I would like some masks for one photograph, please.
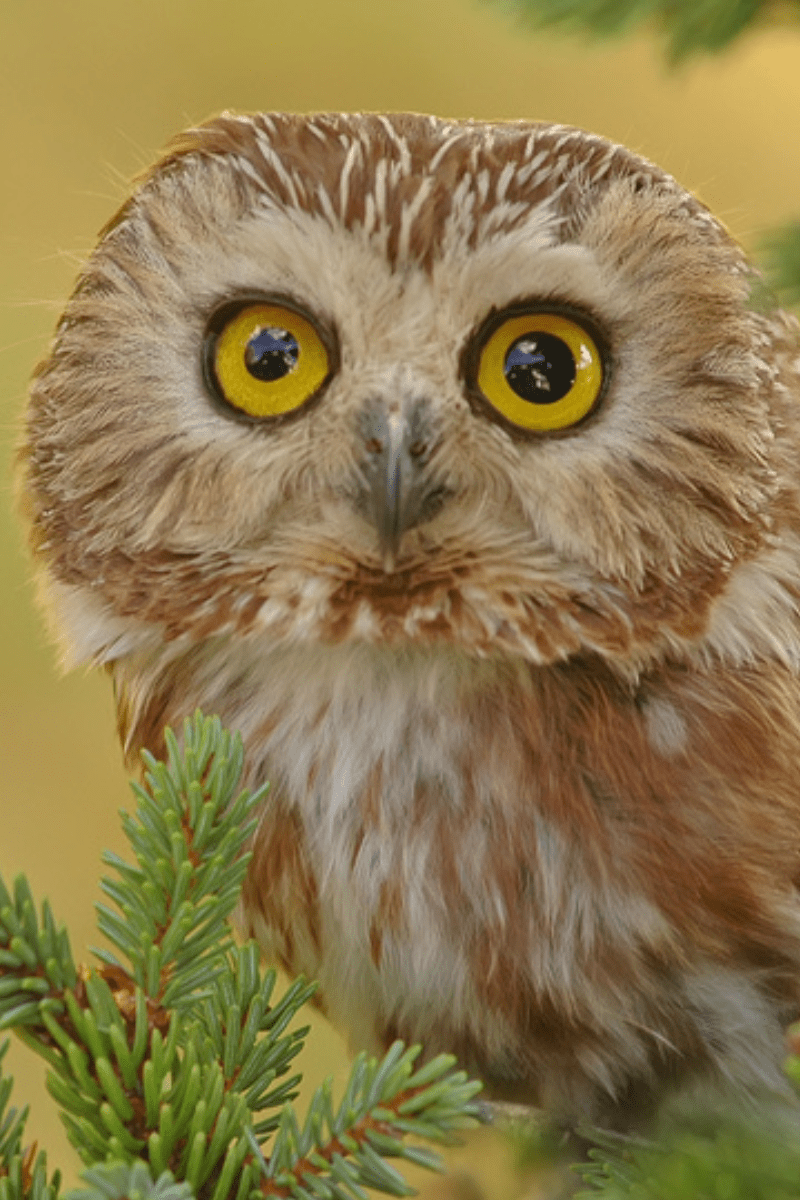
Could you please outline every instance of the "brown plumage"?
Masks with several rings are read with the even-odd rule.
[[[702,205],[656,167],[600,138],[559,126],[446,122],[419,116],[223,116],[180,136],[101,235],[33,383],[24,460],[24,501],[45,599],[69,662],[102,662],[114,677],[122,742],[130,760],[199,705],[244,735],[249,780],[271,779],[244,899],[243,922],[287,968],[320,978],[323,1005],[356,1045],[380,1047],[397,1035],[458,1053],[497,1096],[548,1106],[559,1115],[626,1121],[673,1085],[706,1080],[742,1095],[781,1088],[782,1027],[800,1012],[800,616],[800,345],[795,321],[750,302],[752,275],[740,250]],[[573,398],[592,361],[601,365],[588,401],[554,427],[539,425]],[[489,347],[502,338],[502,379],[489,374]],[[573,333],[583,339],[565,367],[552,366]]]

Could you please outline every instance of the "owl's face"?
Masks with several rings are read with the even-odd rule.
[[[180,139],[104,232],[59,326],[55,346],[34,384],[27,449],[27,499],[39,551],[75,657],[111,658],[155,625],[168,638],[202,639],[233,631],[278,642],[450,644],[475,655],[513,654],[544,664],[585,650],[629,666],[697,636],[733,570],[753,556],[764,540],[773,479],[765,464],[773,370],[766,324],[747,307],[748,276],[739,250],[700,204],[650,164],[599,138],[552,125],[452,123],[414,116],[222,117]]]

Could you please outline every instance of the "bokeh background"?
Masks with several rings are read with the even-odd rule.
[[[721,59],[695,59],[676,72],[666,68],[657,42],[643,35],[622,43],[587,45],[523,29],[501,5],[480,0],[300,0],[279,4],[258,0],[68,0],[0,0],[0,741],[0,869],[7,880],[24,869],[38,895],[46,894],[71,931],[76,952],[91,944],[100,852],[105,846],[123,851],[116,813],[129,797],[116,746],[110,688],[101,675],[60,676],[34,603],[23,537],[13,511],[12,463],[28,375],[45,350],[51,329],[94,235],[126,194],[126,180],[146,165],[172,133],[221,109],[419,110],[460,117],[549,119],[594,129],[656,160],[702,197],[746,245],[754,247],[767,228],[800,213],[800,28],[768,28],[746,38]],[[21,1046],[11,1048],[17,1100],[33,1104],[29,1131],[74,1182],[77,1167],[42,1085],[43,1070]],[[471,1171],[490,1195],[509,1197],[520,1191],[508,1147],[482,1132],[452,1158],[457,1168]],[[346,1073],[346,1053],[340,1039],[316,1019],[303,1064],[308,1085]]]

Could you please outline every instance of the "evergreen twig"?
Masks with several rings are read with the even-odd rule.
[[[46,1156],[44,1152],[39,1152],[36,1144],[23,1148],[24,1131],[28,1113],[27,1107],[20,1111],[8,1105],[12,1090],[12,1079],[2,1075],[2,1061],[8,1049],[8,1039],[0,1045],[0,1200],[56,1200],[60,1185],[60,1174],[56,1173],[48,1179]]]
[[[768,21],[800,20],[800,3],[796,0],[504,0],[504,6],[520,14],[524,20],[537,27],[555,27],[571,33],[581,33],[600,38],[625,35],[644,25],[654,26],[666,42],[668,57],[675,63],[697,54],[718,52],[727,48],[746,31]]]
[[[769,21],[789,23],[800,33],[800,0],[494,0],[535,28],[553,28],[598,39],[628,35],[644,25],[655,28],[665,42],[668,58],[674,65],[699,54],[724,51],[744,34]],[[776,298],[786,307],[800,307],[800,221],[795,220],[775,230],[764,240],[762,257],[767,285],[760,294],[768,307]]]
[[[395,1156],[436,1169],[440,1162],[433,1151],[404,1141],[408,1137],[445,1141],[476,1118],[472,1098],[479,1088],[444,1055],[414,1071],[419,1048],[395,1044],[381,1062],[357,1058],[341,1105],[334,1112],[329,1084],[317,1090],[302,1129],[292,1106],[300,1076],[287,1074],[308,1030],[288,1027],[315,989],[300,978],[274,1003],[275,972],[261,968],[256,943],[234,944],[226,924],[239,898],[248,858],[245,848],[254,827],[254,811],[265,792],[236,792],[244,757],[241,742],[222,729],[219,721],[197,715],[185,725],[182,749],[168,730],[166,764],[147,756],[144,786],[134,785],[137,813],[122,818],[137,864],[106,853],[104,860],[114,873],[100,884],[112,905],[98,904],[98,925],[114,948],[95,950],[100,968],[75,966],[67,936],[44,903],[39,917],[24,877],[9,892],[0,880],[0,1028],[11,1028],[50,1065],[46,1086],[59,1106],[68,1137],[87,1166],[87,1187],[71,1200],[189,1200],[259,1200],[268,1195],[303,1200],[362,1200],[364,1185],[401,1196],[411,1190],[387,1160]],[[20,1149],[25,1113],[3,1116],[11,1085],[0,1082],[0,1200],[57,1200],[58,1175],[47,1181],[45,1156]]]
[[[800,220],[795,220],[771,232],[764,242],[763,258],[768,279],[779,300],[787,307],[800,307]]]
[[[777,1099],[765,1105],[766,1111],[745,1113],[686,1106],[673,1113],[652,1138],[633,1137],[586,1130],[595,1146],[589,1152],[589,1161],[574,1168],[591,1187],[576,1194],[575,1200],[762,1200],[796,1200],[800,1192],[800,1143],[797,1137],[797,1114],[789,1105]]]

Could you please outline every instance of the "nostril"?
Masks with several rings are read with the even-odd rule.
[[[409,453],[412,458],[422,458],[427,453],[428,445],[426,442],[417,440],[409,446]]]
[[[371,437],[365,441],[365,449],[371,454],[382,454],[384,450],[384,443],[378,437]]]

